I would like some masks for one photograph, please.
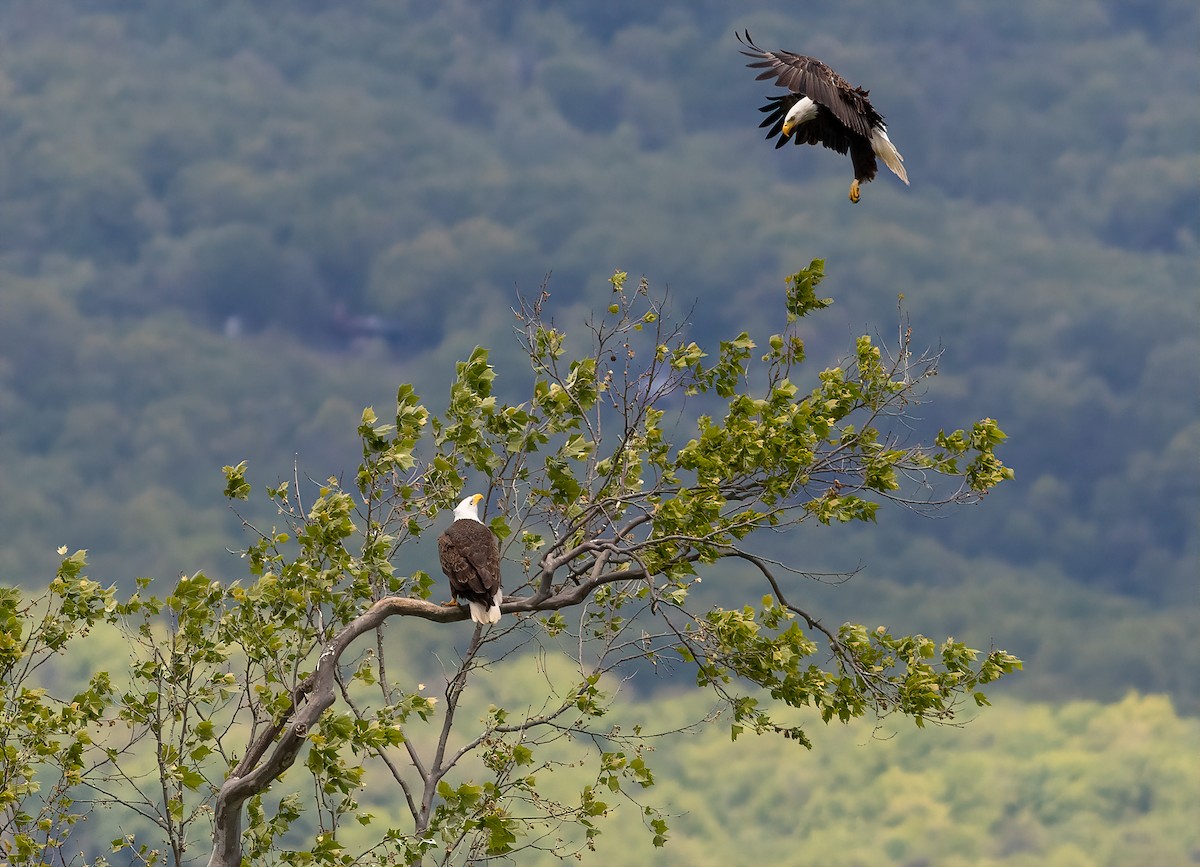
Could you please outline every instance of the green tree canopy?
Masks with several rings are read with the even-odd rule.
[[[1005,437],[990,418],[920,443],[904,427],[938,356],[913,354],[909,332],[887,351],[861,336],[843,365],[823,370],[804,386],[801,320],[831,303],[815,294],[824,265],[819,260],[787,281],[777,332],[756,340],[744,331],[708,348],[697,345],[646,282],[613,274],[609,305],[575,335],[552,325],[546,291],[522,304],[520,341],[533,375],[530,399],[509,405],[492,394],[496,372],[482,347],[458,364],[445,411],[435,416],[405,384],[386,423],[368,408],[359,423],[363,459],[353,479],[330,478],[313,493],[297,479],[265,488],[279,515],[273,527],[248,522],[247,579],[224,582],[199,573],[181,578],[169,595],[121,597],[84,576],[84,552],[68,555],[37,608],[8,590],[3,731],[7,742],[4,841],[13,864],[33,864],[57,849],[87,805],[125,811],[148,828],[112,842],[147,863],[169,850],[172,864],[212,840],[212,867],[242,864],[456,863],[536,845],[563,852],[591,844],[614,797],[629,797],[655,782],[643,750],[651,733],[606,722],[617,676],[645,665],[685,671],[727,717],[733,738],[749,731],[810,746],[810,714],[826,722],[900,713],[920,725],[953,719],[961,702],[988,703],[982,687],[1021,666],[1010,654],[850,623],[834,626],[803,606],[802,563],[768,561],[754,552],[755,537],[806,523],[874,522],[887,502],[922,510],[975,501],[1012,474],[994,451]],[[466,488],[484,489],[505,555],[505,620],[446,653],[439,671],[409,657],[416,622],[460,629],[465,610],[433,601],[436,581],[422,566],[422,540]],[[87,688],[70,699],[54,700],[38,685],[38,669],[101,622],[118,627],[133,652],[130,670],[90,671]],[[752,564],[758,580],[727,591],[737,607],[696,604],[691,591],[726,557]],[[576,741],[601,747],[578,758],[590,778],[571,798],[549,798],[538,783],[563,765],[562,750]],[[371,767],[407,809],[378,816],[362,806]],[[254,493],[245,462],[225,468],[227,497],[240,502]],[[648,805],[642,813],[654,846],[667,842],[667,818]],[[531,700],[527,665],[539,656],[570,661],[548,663]],[[492,698],[481,719],[463,713],[468,690]],[[423,680],[435,677],[442,695],[431,695]],[[294,764],[312,783],[296,786]]]

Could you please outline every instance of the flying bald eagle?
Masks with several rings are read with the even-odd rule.
[[[477,508],[483,494],[475,494],[461,501],[454,509],[454,522],[437,538],[441,567],[448,578],[455,605],[460,597],[469,605],[472,621],[481,624],[497,623],[501,616],[500,605],[502,601],[499,544],[492,530],[480,521]]]
[[[746,65],[754,69],[764,69],[755,80],[775,79],[773,83],[790,91],[784,95],[770,97],[760,111],[768,115],[759,127],[768,127],[767,140],[779,136],[776,147],[781,147],[791,139],[797,144],[822,145],[843,154],[850,152],[855,175],[849,191],[850,201],[857,203],[860,197],[860,183],[870,182],[877,173],[876,155],[908,186],[908,180],[901,155],[888,138],[883,118],[870,103],[867,90],[852,86],[828,66],[814,58],[785,51],[771,52],[761,50],[753,42],[747,29],[744,40],[741,34],[734,34],[747,49],[740,52],[757,60]]]

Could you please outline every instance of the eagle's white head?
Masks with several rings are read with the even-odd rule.
[[[472,520],[482,523],[478,515],[478,505],[484,498],[482,494],[476,493],[462,500],[454,509],[454,520]]]
[[[789,136],[800,126],[816,117],[819,110],[818,104],[805,95],[792,107],[785,117],[781,130],[784,136]]]

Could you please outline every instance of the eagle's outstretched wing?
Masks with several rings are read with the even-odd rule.
[[[827,109],[843,124],[853,132],[870,140],[873,128],[883,120],[870,104],[867,91],[851,85],[826,64],[814,58],[785,51],[764,51],[754,44],[747,29],[744,36],[736,34],[739,41],[750,50],[740,51],[746,56],[755,58],[757,62],[747,64],[749,68],[764,69],[756,76],[756,80],[773,79],[778,86],[786,88],[799,96],[806,96]]]

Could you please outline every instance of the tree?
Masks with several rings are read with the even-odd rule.
[[[920,724],[950,720],[963,699],[988,703],[980,687],[1021,666],[1013,655],[848,623],[835,630],[800,605],[795,564],[773,562],[753,550],[758,533],[808,522],[874,521],[883,502],[921,509],[975,501],[1012,473],[994,453],[1005,436],[990,418],[924,443],[905,442],[904,416],[937,366],[937,355],[912,356],[908,330],[890,356],[861,336],[845,366],[822,371],[806,393],[793,380],[804,360],[801,319],[831,303],[816,296],[824,265],[819,261],[787,280],[781,329],[761,348],[744,332],[706,352],[668,317],[664,297],[616,272],[606,313],[586,324],[590,345],[580,352],[547,315],[548,291],[520,304],[520,343],[533,371],[532,396],[515,405],[493,395],[494,370],[481,347],[458,365],[445,413],[433,416],[409,384],[399,387],[394,420],[383,423],[369,407],[361,418],[362,461],[352,481],[326,480],[309,503],[299,475],[264,491],[279,513],[277,527],[248,520],[248,580],[224,582],[199,573],[181,578],[167,597],[119,596],[84,577],[84,553],[67,555],[37,618],[12,590],[0,599],[7,619],[1,735],[6,746],[0,841],[11,864],[41,864],[62,855],[71,828],[95,808],[123,811],[126,833],[111,842],[132,863],[181,863],[212,840],[211,867],[243,864],[460,863],[530,847],[569,853],[590,845],[614,796],[638,802],[654,846],[668,837],[666,818],[636,798],[655,781],[643,752],[649,732],[608,722],[616,674],[651,665],[693,678],[728,716],[733,738],[747,731],[810,745],[801,708],[829,721],[900,712]],[[413,553],[471,481],[480,480],[505,557],[505,618],[493,629],[476,628],[464,647],[446,650],[446,630],[434,630],[445,687],[429,696],[411,659],[413,638],[385,634],[385,625],[426,621],[464,632],[465,609],[435,601],[436,582]],[[35,684],[40,665],[105,622],[116,626],[134,658],[128,673],[96,672],[71,700],[54,701]],[[752,564],[760,584],[722,589],[737,608],[700,601],[699,584],[730,558]],[[574,762],[588,778],[570,797],[550,797],[546,778]],[[227,497],[240,502],[252,493],[245,463],[225,468]],[[536,686],[502,676],[536,658],[562,656],[572,664],[543,663]],[[378,817],[362,801],[381,802],[374,787],[386,787],[402,811]],[[565,752],[573,741],[595,746],[582,756]],[[58,781],[38,793],[35,780]]]

